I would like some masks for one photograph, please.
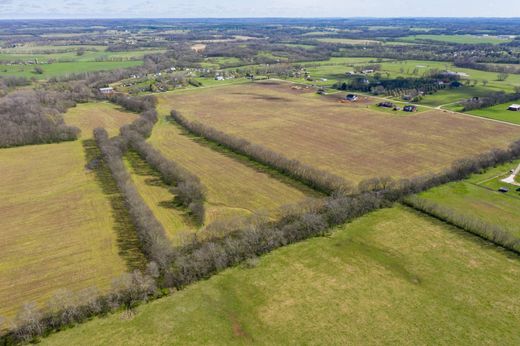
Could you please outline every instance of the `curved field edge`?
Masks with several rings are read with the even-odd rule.
[[[497,248],[471,235],[401,206],[372,213],[340,228],[329,237],[316,238],[280,249],[239,267],[226,270],[208,280],[196,283],[169,297],[138,307],[134,314],[117,314],[97,319],[43,339],[43,345],[87,344],[91,345],[118,344],[132,345],[149,344],[274,344],[280,343],[377,344],[384,340],[405,344],[450,343],[499,343],[515,344],[520,342],[516,327],[520,321],[520,304],[517,299],[520,289],[516,283],[520,277],[520,263],[517,256]]]

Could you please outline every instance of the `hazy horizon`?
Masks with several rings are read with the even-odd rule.
[[[412,17],[435,18],[515,18],[520,17],[520,7],[515,0],[465,0],[461,1],[441,0],[434,2],[423,0],[374,0],[362,2],[331,0],[324,0],[318,3],[312,0],[265,0],[259,3],[253,1],[227,0],[214,1],[210,0],[193,0],[189,3],[176,0],[114,0],[110,1],[96,0],[86,3],[76,0],[48,0],[44,3],[38,0],[0,0],[0,19],[114,19],[181,18],[319,18],[407,18]]]

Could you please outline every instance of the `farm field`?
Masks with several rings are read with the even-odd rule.
[[[109,103],[85,103],[70,109],[64,116],[65,123],[81,128],[81,140],[57,144],[37,145],[0,150],[0,169],[4,183],[0,188],[0,233],[2,240],[0,244],[0,277],[8,279],[0,281],[0,315],[11,317],[23,303],[34,300],[40,303],[45,302],[58,288],[79,289],[93,286],[108,288],[113,278],[143,262],[143,256],[138,252],[134,234],[121,200],[106,168],[102,167],[90,172],[84,166],[98,154],[92,139],[92,129],[104,126],[111,135],[117,134],[119,127],[134,120],[137,115],[123,111]]]
[[[165,50],[156,49],[115,52],[106,51],[104,47],[91,47],[87,46],[82,48],[88,49],[80,54],[77,53],[81,46],[77,47],[64,47],[64,50],[60,50],[60,47],[53,46],[48,48],[49,51],[56,50],[56,53],[45,53],[41,50],[37,50],[33,51],[29,50],[5,49],[0,49],[0,61],[31,61],[46,62],[50,60],[54,60],[60,62],[93,62],[103,60],[111,61],[140,59],[147,54],[163,53]]]
[[[500,104],[486,108],[475,110],[469,111],[466,113],[470,114],[492,119],[500,120],[517,124],[520,124],[520,112],[516,112],[507,110],[510,105],[516,102],[507,102],[509,103]]]
[[[85,169],[88,144],[77,141],[65,143],[29,146],[0,150],[0,169],[2,180],[0,187],[0,275],[0,316],[12,317],[23,303],[33,301],[43,303],[57,290],[63,288],[76,290],[92,286],[107,288],[113,278],[127,270],[127,266],[118,246],[125,232],[120,229],[129,228],[113,215],[111,200],[118,196],[108,195],[97,181],[96,174]]]
[[[520,137],[520,128],[436,110],[421,112],[413,116],[397,116],[372,109],[370,104],[360,103],[353,105],[338,102],[338,95],[322,97],[304,89],[294,90],[289,83],[270,82],[266,83],[252,83],[178,93],[159,94],[160,106],[163,114],[174,108],[190,119],[199,120],[218,129],[266,146],[287,156],[356,181],[369,177],[385,175],[402,177],[439,171],[456,159],[476,154],[495,147],[503,147]],[[463,143],[460,139],[461,135],[466,139]]]
[[[424,34],[420,35],[416,35],[400,38],[406,41],[429,40],[442,42],[462,44],[497,44],[511,42],[511,39],[497,37],[495,36],[488,36],[466,35],[433,35]]]
[[[456,211],[461,214],[481,219],[489,224],[496,224],[507,230],[512,234],[520,238],[520,193],[514,190],[519,187],[499,181],[508,176],[510,170],[518,165],[520,161],[513,163],[490,169],[484,174],[476,174],[464,181],[451,183],[437,187],[422,193],[418,196],[432,201],[442,206]],[[503,193],[496,191],[501,187],[505,187],[509,188],[509,192]]]
[[[256,164],[229,152],[218,150],[202,140],[185,134],[181,128],[167,120],[165,115],[169,113],[164,107],[160,107],[161,118],[156,125],[149,141],[155,148],[159,150],[168,158],[180,164],[200,178],[207,191],[206,224],[225,218],[251,214],[258,212],[265,212],[272,213],[278,211],[281,206],[294,203],[309,197],[317,197],[321,196],[310,189],[273,172],[267,171]]]
[[[159,173],[151,169],[149,165],[143,160],[139,156],[136,152],[130,151],[125,156],[125,164],[139,193],[147,205],[152,211],[157,219],[163,226],[169,239],[176,245],[179,245],[180,238],[179,237],[186,233],[193,232],[197,229],[197,225],[193,224],[192,220],[188,214],[174,205],[174,196],[169,190],[169,186],[163,183]]]
[[[246,266],[232,268],[163,299],[138,307],[132,317],[124,318],[120,313],[91,321],[43,339],[42,345],[87,345],[125,344],[240,345],[253,343],[263,345],[291,343],[298,344],[353,344],[378,345],[384,340],[397,344],[430,344],[433,340],[440,344],[519,344],[520,338],[517,329],[519,323],[520,263],[517,256],[497,248],[473,236],[402,207],[396,207],[372,213],[340,228],[330,236],[311,239],[301,243],[282,248],[251,262]]]
[[[103,71],[142,65],[142,61],[134,60],[129,60],[127,61],[104,61],[98,62],[94,61],[82,62],[68,62],[47,64],[35,65],[13,65],[0,64],[0,76],[12,76],[41,79],[46,79],[52,77],[64,76],[69,74],[86,72]],[[43,74],[38,74],[34,72],[35,66],[40,66],[43,70]]]
[[[342,44],[359,45],[363,45],[378,44],[382,43],[380,41],[370,40],[349,39],[345,38],[319,38],[316,40],[320,42],[333,43]]]
[[[75,107],[69,109],[67,113],[63,116],[66,123],[80,128],[82,138],[91,138],[93,135],[93,130],[98,127],[102,127],[105,128],[110,136],[118,135],[120,127],[131,122],[137,118],[137,114],[127,112],[123,110],[118,106],[108,102],[102,102],[96,103],[92,102],[88,103],[79,104]]]

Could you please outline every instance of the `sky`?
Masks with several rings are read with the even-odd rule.
[[[32,18],[210,18],[265,17],[429,17],[520,17],[520,0],[193,0],[0,0],[0,18],[5,19]]]

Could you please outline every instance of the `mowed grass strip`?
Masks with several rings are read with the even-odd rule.
[[[345,177],[356,182],[371,176],[407,177],[439,171],[457,159],[477,154],[495,147],[504,147],[520,136],[519,127],[433,110],[406,117],[389,114],[371,109],[369,105],[351,105],[339,102],[337,95],[325,97],[303,90],[296,90],[287,83],[270,82],[266,83],[252,83],[180,93],[167,93],[159,95],[159,107],[163,113],[175,108],[191,120],[197,120],[230,134],[236,135],[313,166]]]
[[[92,138],[94,128],[101,127],[105,128],[110,136],[118,135],[120,127],[137,119],[138,115],[125,111],[118,106],[107,102],[91,103],[87,103],[79,104],[75,107],[69,109],[64,115],[64,119],[67,124],[80,128],[82,138]]]
[[[113,278],[127,270],[127,265],[120,255],[119,236],[115,229],[123,226],[115,219],[110,200],[97,180],[96,173],[85,170],[87,150],[80,141],[57,144],[30,146],[0,150],[0,169],[2,180],[0,187],[0,259],[0,315],[12,317],[24,302],[33,301],[43,303],[56,289],[65,288],[74,290],[91,286],[106,288]]]
[[[163,226],[169,239],[176,245],[180,245],[179,242],[184,234],[194,232],[197,228],[190,216],[184,208],[178,206],[174,199],[174,195],[170,190],[172,187],[163,182],[159,173],[155,171],[134,151],[129,151],[125,156],[125,164],[132,178],[132,180],[138,191],[157,219]]]
[[[434,219],[428,218],[403,207],[376,211],[343,227],[329,237],[316,238],[277,250],[247,265],[230,269],[166,298],[138,307],[133,318],[125,318],[120,314],[98,319],[43,339],[43,345],[97,345],[116,344],[133,345],[152,344],[156,345],[329,344],[361,344],[365,345],[396,344],[518,344],[520,340],[517,327],[520,322],[520,287],[516,284],[520,278],[520,264],[519,257],[495,247],[477,238]]]
[[[169,120],[163,115],[154,129],[149,142],[166,157],[177,162],[198,177],[207,190],[206,217],[206,225],[218,219],[239,216],[245,216],[260,212],[265,212],[275,216],[282,205],[295,203],[309,197],[322,197],[317,193],[302,185],[271,172],[267,172],[253,162],[221,149],[199,138],[192,137],[177,125]]]

